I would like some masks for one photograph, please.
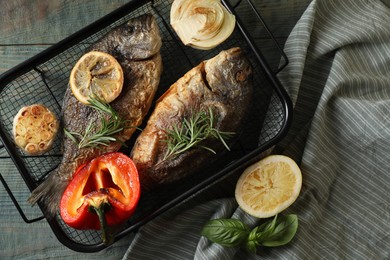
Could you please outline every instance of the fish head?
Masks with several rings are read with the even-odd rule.
[[[204,67],[204,80],[212,92],[217,94],[222,97],[233,100],[239,95],[243,95],[247,91],[249,91],[248,82],[252,74],[252,69],[250,64],[239,47],[235,47],[230,49],[223,51],[218,55],[206,61]]]
[[[146,14],[141,16],[131,19],[123,26],[119,27],[118,28],[113,39],[112,46],[120,56],[128,60],[142,60],[147,59],[153,56],[158,53],[161,47],[162,43],[158,25],[156,20],[154,16],[150,14]]]

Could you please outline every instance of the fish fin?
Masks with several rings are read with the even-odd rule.
[[[61,178],[57,175],[56,171],[53,171],[44,182],[39,185],[36,189],[32,191],[32,193],[28,199],[28,202],[33,205],[39,202],[43,209],[44,213],[47,217],[54,217],[59,209],[61,197],[69,181],[65,179]]]

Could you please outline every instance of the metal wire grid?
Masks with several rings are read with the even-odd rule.
[[[30,104],[41,103],[47,106],[60,118],[62,100],[67,84],[70,72],[77,59],[85,52],[89,45],[101,37],[111,29],[133,17],[146,13],[152,13],[156,16],[161,31],[163,42],[161,52],[163,59],[164,70],[156,97],[160,96],[167,88],[190,69],[201,62],[218,54],[221,50],[239,46],[245,51],[253,67],[254,83],[254,94],[252,106],[242,133],[238,141],[229,153],[225,154],[224,158],[208,169],[209,173],[220,170],[232,161],[238,160],[243,156],[266,143],[278,134],[284,122],[284,113],[281,101],[274,93],[274,89],[266,79],[263,69],[258,63],[246,41],[237,29],[228,40],[212,51],[199,51],[183,46],[169,26],[170,1],[155,1],[155,4],[149,3],[133,11],[126,16],[114,22],[109,26],[100,30],[81,42],[72,46],[28,72],[16,78],[6,86],[0,94],[0,119],[6,127],[8,139],[12,139],[12,121],[14,116],[21,107]],[[208,176],[199,174],[189,178],[174,189],[167,189],[143,195],[136,213],[128,222],[125,228],[130,226],[191,187]],[[57,166],[61,159],[61,136],[58,136],[52,150],[42,156],[27,156],[19,150],[19,155],[23,160],[30,175],[38,183],[52,170]],[[100,243],[100,233],[96,231],[86,231],[73,229],[64,224],[59,215],[57,219],[60,229],[60,236],[64,235],[70,240],[85,246],[94,245]]]

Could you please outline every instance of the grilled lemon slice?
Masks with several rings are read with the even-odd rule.
[[[106,53],[97,51],[91,51],[82,56],[75,65],[72,70],[70,76],[69,84],[74,95],[80,102],[88,105],[91,97],[96,98],[106,103],[110,103],[118,97],[122,90],[124,79],[122,67],[114,57]]]
[[[273,216],[284,210],[292,204],[297,198],[300,192],[302,184],[302,175],[300,170],[295,161],[288,157],[281,155],[270,155],[247,168],[240,177],[236,185],[235,193],[235,197],[239,205],[244,211],[253,216],[260,218],[265,218]]]

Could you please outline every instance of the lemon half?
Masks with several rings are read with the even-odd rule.
[[[107,53],[96,51],[92,51],[85,54],[80,58],[71,71],[69,84],[74,95],[79,101],[85,104],[89,104],[88,100],[92,97],[97,98],[106,103],[110,103],[118,97],[122,90],[124,79],[122,67],[114,57]]]
[[[297,198],[300,192],[302,184],[302,176],[301,171],[295,161],[288,157],[281,155],[271,155],[246,168],[240,177],[236,185],[235,193],[235,197],[239,205],[246,213],[259,218],[267,218],[276,215],[291,205]]]

